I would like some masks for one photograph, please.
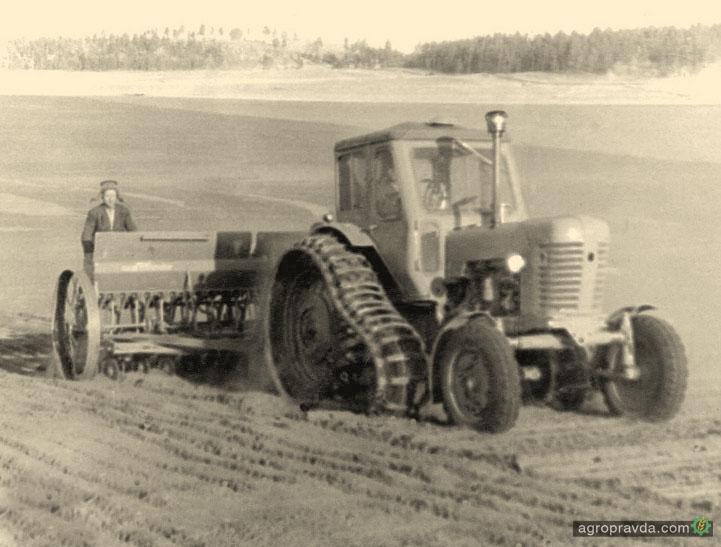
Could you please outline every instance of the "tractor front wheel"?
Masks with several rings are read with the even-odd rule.
[[[601,387],[607,404],[612,414],[638,417],[651,421],[663,421],[671,419],[679,410],[684,398],[687,378],[687,365],[684,347],[680,338],[671,325],[661,319],[647,315],[637,315],[632,318],[632,325],[635,349],[635,359],[641,375],[635,380],[611,379],[603,379]],[[617,361],[621,356],[620,348],[611,346],[606,351],[606,360],[610,370],[619,370]]]
[[[521,386],[518,367],[511,347],[505,337],[491,325],[481,320],[475,320],[447,334],[443,342],[439,363],[441,370],[441,389],[445,409],[451,422],[472,427],[478,430],[495,433],[509,430],[515,423],[518,417],[521,403]]]

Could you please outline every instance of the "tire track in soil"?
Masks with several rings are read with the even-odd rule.
[[[551,415],[553,425],[549,427],[534,420],[529,426],[518,425],[509,436],[479,437],[473,441],[473,448],[459,448],[459,443],[447,443],[445,447],[421,437],[410,440],[406,433],[397,434],[391,442],[413,447],[421,452],[450,454],[458,458],[514,463],[530,474],[582,481],[584,477],[600,477],[611,485],[623,483],[636,487],[642,487],[677,501],[690,501],[683,506],[708,511],[721,505],[721,474],[711,471],[719,468],[720,456],[721,419],[714,418],[714,412],[701,413],[697,416],[682,412],[676,420],[667,424],[649,424],[628,419],[600,419],[592,415],[564,414],[565,420],[554,419],[552,410],[538,408],[538,413]],[[377,431],[350,427],[346,424],[327,424],[330,429],[351,432],[371,438],[377,437]],[[535,409],[526,407],[525,413]],[[690,483],[694,486],[678,486]]]
[[[134,437],[141,446],[154,443],[178,458],[214,468],[219,467],[235,471],[221,455],[228,453],[237,456],[243,449],[261,453],[277,459],[281,468],[291,467],[291,473],[326,482],[356,496],[361,493],[374,506],[385,506],[388,511],[396,513],[399,506],[431,514],[441,518],[480,524],[489,518],[494,520],[512,512],[527,519],[540,518],[558,527],[568,521],[555,515],[574,512],[565,499],[571,497],[576,504],[584,495],[561,496],[536,484],[519,484],[514,487],[520,492],[534,486],[541,491],[541,495],[527,500],[524,496],[509,496],[509,485],[498,475],[508,471],[483,461],[473,463],[485,466],[482,473],[465,471],[465,479],[471,476],[477,481],[474,488],[464,490],[455,485],[452,489],[426,485],[430,479],[414,479],[421,487],[405,484],[381,476],[381,486],[369,487],[363,480],[379,481],[377,472],[368,472],[379,463],[377,456],[369,460],[366,466],[350,466],[344,461],[353,457],[347,452],[329,451],[297,442],[280,441],[270,434],[261,432],[245,425],[231,427],[230,442],[208,443],[228,429],[227,412],[209,412],[223,417],[226,425],[219,428],[207,426],[207,415],[192,416],[178,412],[153,416],[153,424],[140,428],[137,424],[147,421],[148,411],[129,406],[124,398],[104,402],[101,408],[97,409],[97,386],[64,383],[57,386],[81,409],[88,410],[95,404],[95,416],[127,437]],[[384,462],[390,468],[405,470],[392,460],[408,460],[407,453],[388,453],[388,449],[398,451],[398,444],[392,436],[380,434],[379,446],[374,447],[373,453],[392,462]],[[528,535],[536,542],[544,537],[530,528],[515,538],[521,540]],[[615,500],[596,497],[592,502],[598,506],[614,507]],[[304,425],[299,420],[286,418],[285,430]],[[158,439],[164,431],[169,437],[180,439],[177,444]],[[309,424],[312,428],[324,430],[326,425],[321,421],[320,426]],[[414,451],[413,447],[400,447],[401,451]],[[186,469],[185,473],[197,473],[197,469]],[[411,490],[411,494],[398,494],[399,491]],[[383,483],[390,483],[391,488],[382,488]],[[517,510],[525,506],[534,511]],[[196,450],[186,449],[184,445],[191,445]],[[494,488],[493,482],[504,484]],[[82,388],[91,388],[88,395]]]
[[[27,455],[30,460],[46,460],[46,463],[52,466],[55,460],[52,456],[49,461],[41,454],[32,454],[26,445],[16,445],[16,447]],[[88,454],[78,454],[76,450],[76,456],[81,456],[73,460],[77,463],[82,461],[86,465],[91,458],[87,458]],[[87,473],[76,472],[74,476],[88,480],[92,483],[92,477],[88,479]],[[105,507],[108,514],[118,513],[117,507]],[[17,437],[24,438],[29,434],[32,439],[32,431],[23,431]],[[103,460],[102,464],[106,470],[113,465],[109,460]],[[68,474],[67,462],[64,462],[63,473]],[[148,528],[144,523],[142,526],[139,525],[135,528],[142,529]],[[9,445],[13,443],[8,439],[3,439]],[[122,492],[123,489],[117,487],[113,490],[119,490]],[[53,453],[58,451],[50,449],[49,453]],[[142,446],[141,448],[144,453],[146,447]],[[123,506],[128,502],[125,499]],[[131,493],[130,497],[134,497]],[[150,526],[151,530],[154,527]]]
[[[568,541],[573,518],[616,519],[637,515],[678,519],[679,504],[650,488],[627,487],[625,479],[635,473],[647,481],[671,476],[699,479],[698,461],[718,465],[717,444],[707,446],[708,455],[674,458],[683,443],[706,438],[715,426],[706,419],[689,416],[659,429],[624,421],[524,408],[524,412],[538,412],[507,435],[483,436],[475,432],[390,417],[366,417],[343,412],[315,411],[304,415],[272,395],[255,392],[232,392],[154,374],[128,376],[125,382],[113,383],[104,378],[77,383],[0,373],[4,393],[0,400],[0,413],[9,418],[0,429],[0,467],[11,470],[0,480],[0,491],[8,492],[0,516],[21,544],[65,544],[100,543],[226,545],[245,542],[285,541],[305,530],[328,531],[329,544],[339,542],[338,520],[349,523],[357,542],[405,543],[412,537],[415,544],[471,543],[528,544]],[[644,469],[643,461],[663,442],[671,456],[653,455],[656,469]],[[251,519],[237,517],[250,505],[264,508]],[[267,513],[268,506],[279,507],[290,498],[285,511]],[[211,515],[201,506],[211,504],[219,515]],[[497,525],[510,517],[513,522],[503,529]],[[326,509],[310,518],[308,509]],[[610,457],[619,446],[626,454]]]
[[[31,461],[31,470],[19,474],[22,488],[17,490],[16,500],[25,508],[48,511],[83,536],[93,536],[98,529],[110,538],[114,534],[114,540],[124,542],[131,536],[154,542],[161,538],[172,539],[176,542],[187,543],[189,539],[186,534],[170,528],[160,519],[144,512],[144,489],[107,479],[107,473],[113,466],[111,461],[102,461],[102,468],[108,471],[94,472],[73,469],[67,458],[56,458],[50,454],[55,451],[39,450],[28,444],[1,437],[0,461],[8,461],[7,451],[15,452],[16,456],[10,456],[9,461],[24,467]],[[79,521],[92,521],[92,526],[84,529]],[[92,458],[72,460],[82,462],[84,469]],[[99,537],[87,544],[105,544]],[[141,482],[136,479],[127,481],[138,486]],[[74,450],[74,456],[84,455]],[[147,518],[138,518],[144,514]]]
[[[348,466],[342,463],[341,464],[327,459],[321,459],[316,457],[310,460],[315,464],[316,463],[324,467],[333,469],[335,471],[348,471]],[[463,499],[463,494],[436,489],[435,493],[442,498],[454,498]],[[276,449],[275,452],[282,459],[291,460],[298,459],[294,452],[288,452],[284,453]],[[205,447],[209,446],[206,443],[207,439],[200,440],[188,438],[184,441],[194,446],[199,445]],[[378,474],[368,470],[356,469],[349,471],[369,477],[376,476]],[[389,467],[394,470],[403,470],[403,466],[391,463]],[[305,447],[296,444],[291,444],[294,449],[298,449],[302,451]],[[216,431],[210,431],[211,438],[215,436],[219,433]],[[203,448],[207,451],[219,452],[218,448],[212,449]],[[125,423],[131,428],[134,428],[134,422]],[[192,429],[197,433],[198,429],[195,423]],[[424,506],[422,502],[417,500],[414,503]],[[498,495],[508,495],[508,492],[504,491]],[[350,455],[346,454],[344,460],[350,459]],[[537,502],[537,509],[544,505]],[[227,467],[227,464],[217,463],[218,465]],[[487,505],[489,502],[482,501],[482,505]],[[302,461],[307,462],[308,458],[301,458]],[[433,491],[426,488],[426,494]],[[296,472],[304,473],[303,470],[296,470]],[[551,504],[551,510],[557,507]],[[379,466],[379,462],[375,462],[375,466]],[[487,495],[489,489],[485,488]],[[477,477],[477,480],[481,480],[481,477]],[[384,482],[389,482],[387,478]],[[281,444],[290,444],[287,442]],[[380,497],[384,494],[378,494]],[[174,435],[178,434],[177,430]],[[185,457],[188,457],[187,452]],[[268,438],[267,434],[265,437]]]

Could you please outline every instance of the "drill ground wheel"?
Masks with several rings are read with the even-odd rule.
[[[62,273],[58,280],[55,292],[53,318],[53,345],[57,358],[56,374],[61,378],[69,380],[90,378],[94,376],[98,370],[101,330],[97,296],[93,284],[85,272],[73,272],[68,270]]]
[[[637,315],[631,318],[635,348],[635,360],[640,372],[639,378],[633,380],[617,379],[602,379],[601,385],[605,400],[612,414],[629,416],[657,422],[669,420],[678,412],[684,399],[688,373],[685,351],[682,341],[671,325],[659,318],[649,315]],[[612,345],[606,352],[606,359],[613,368],[619,368],[616,361],[621,359],[621,347]]]
[[[386,411],[412,414],[426,369],[425,355],[420,337],[392,306],[368,261],[361,255],[349,250],[331,235],[318,234],[308,237],[285,254],[278,267],[272,292],[267,330],[270,343],[269,367],[278,391],[301,403],[316,404],[323,400],[336,400],[352,409],[369,412]]]
[[[472,320],[465,325],[447,334],[443,340],[443,349],[440,356],[441,376],[441,388],[445,409],[451,422],[472,427],[480,431],[496,433],[506,431],[514,425],[518,417],[521,403],[521,386],[518,368],[512,349],[503,335],[491,325],[479,320]]]

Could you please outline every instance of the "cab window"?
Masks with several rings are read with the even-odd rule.
[[[434,146],[422,145],[413,149],[412,164],[420,198],[426,210],[430,212],[442,212],[450,214],[454,204],[458,204],[460,210],[471,210],[486,209],[490,208],[493,177],[493,170],[490,147],[482,146],[475,149],[487,159],[483,160],[470,154],[459,154]],[[513,191],[506,158],[501,158],[498,201],[505,204],[513,212],[518,206]]]
[[[394,220],[401,217],[401,207],[400,191],[397,183],[393,158],[390,147],[383,146],[376,149],[373,156],[373,181],[375,210],[379,217],[384,220]]]
[[[365,188],[367,176],[367,159],[365,150],[359,150],[338,157],[338,168],[339,208],[342,212],[354,209],[363,209],[365,200]]]

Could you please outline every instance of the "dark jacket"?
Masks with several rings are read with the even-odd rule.
[[[118,231],[136,231],[137,229],[129,208],[121,203],[116,203],[113,226],[111,227],[109,218],[106,207],[103,203],[95,207],[88,212],[81,238],[83,248],[85,253],[92,253],[94,249],[95,232]]]

